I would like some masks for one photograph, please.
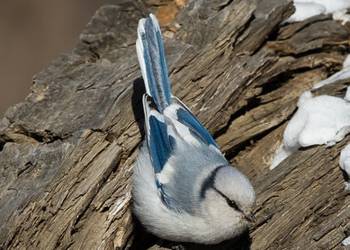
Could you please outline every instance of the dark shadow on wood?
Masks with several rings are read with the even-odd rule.
[[[134,233],[135,237],[132,245],[130,249],[133,250],[144,250],[148,249],[152,246],[157,245],[161,248],[171,249],[176,250],[250,250],[251,242],[251,238],[248,231],[245,232],[240,236],[233,239],[222,242],[218,244],[212,245],[207,245],[191,243],[178,243],[160,239],[153,235],[145,231],[145,229],[136,218],[134,218],[135,224],[135,229]]]
[[[135,216],[133,214],[134,230],[134,238],[132,242],[132,244],[129,249],[132,250],[138,250],[147,249],[154,245],[156,241],[157,242],[161,241],[160,239],[150,233],[149,234],[146,230]]]
[[[350,181],[350,177],[348,176],[347,172],[342,169],[340,169],[342,173],[343,177],[345,181],[345,182],[349,182]]]
[[[214,245],[206,245],[190,243],[184,243],[180,245],[174,245],[174,242],[170,245],[164,245],[162,246],[167,247],[172,249],[197,250],[250,250],[251,240],[248,230],[240,236]]]
[[[139,128],[142,138],[143,139],[145,134],[144,127],[144,117],[142,101],[143,96],[146,92],[143,80],[141,77],[134,80],[133,85],[132,103],[132,107],[135,119]]]

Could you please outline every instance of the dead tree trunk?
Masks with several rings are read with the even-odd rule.
[[[298,96],[318,81],[338,70],[349,50],[350,38],[350,25],[344,26],[327,16],[320,16],[301,23],[281,26],[281,22],[294,12],[291,2],[286,0],[271,0],[197,1],[191,0],[179,13],[176,19],[166,27],[166,49],[170,66],[170,74],[175,94],[185,102],[212,132],[228,158],[252,179],[257,192],[257,223],[251,228],[250,239],[236,243],[228,242],[206,249],[232,249],[238,247],[246,249],[341,249],[340,243],[350,231],[350,199],[343,190],[343,178],[338,166],[339,150],[349,141],[349,137],[332,148],[314,147],[297,152],[272,171],[268,169],[273,153],[280,143],[283,130],[295,109]],[[80,41],[71,53],[60,56],[34,78],[32,92],[25,101],[9,109],[0,124],[0,249],[164,249],[176,247],[178,243],[165,242],[145,233],[142,228],[136,227],[131,212],[130,178],[132,173],[132,164],[138,152],[138,146],[142,139],[143,121],[141,98],[144,91],[135,51],[135,38],[138,19],[145,15],[147,5],[139,1],[124,2],[118,5],[101,7],[80,36]],[[319,91],[332,95],[343,95],[350,79]],[[183,244],[185,248],[203,249],[203,246]]]

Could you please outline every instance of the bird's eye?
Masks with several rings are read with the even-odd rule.
[[[228,205],[236,210],[241,211],[241,210],[235,201],[231,200],[227,198],[226,200]]]
[[[215,191],[223,197],[226,201],[229,206],[236,210],[240,212],[242,212],[242,211],[235,201],[233,200],[231,200],[225,195],[220,191],[217,188],[213,187]]]

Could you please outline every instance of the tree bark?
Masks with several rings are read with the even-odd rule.
[[[270,172],[269,167],[274,153],[280,144],[284,128],[296,109],[296,103],[301,93],[311,88],[314,84],[340,69],[350,45],[350,26],[332,20],[330,16],[319,16],[300,23],[280,25],[293,11],[292,1],[278,0],[190,1],[164,29],[167,56],[174,93],[187,104],[214,136],[230,161],[251,178],[257,193],[256,217],[258,222],[250,228],[250,233],[239,239],[208,247],[193,244],[166,242],[146,233],[132,216],[131,177],[133,164],[143,137],[143,117],[141,99],[144,90],[135,50],[137,21],[150,10],[155,11],[171,1],[163,1],[158,5],[149,0],[145,2],[137,1],[122,1],[117,5],[105,6],[98,10],[81,35],[77,46],[71,53],[60,56],[45,69],[34,77],[32,91],[25,101],[10,108],[0,123],[0,249],[170,249],[175,248],[198,249],[342,249],[341,241],[350,234],[350,199],[344,190],[344,180],[338,164],[340,150],[350,141],[349,137],[331,148],[320,146],[304,149],[292,155]],[[314,93],[343,96],[350,79],[319,89]]]

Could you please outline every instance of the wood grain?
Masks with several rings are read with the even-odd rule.
[[[295,111],[298,96],[314,84],[340,69],[343,61],[349,50],[350,26],[341,24],[325,16],[310,19],[300,23],[281,26],[281,22],[294,12],[291,1],[275,0],[196,1],[192,0],[183,7],[175,19],[164,29],[173,35],[166,36],[166,47],[174,93],[186,103],[213,134],[231,162],[235,164],[252,179],[257,192],[256,214],[258,221],[243,238],[208,247],[162,241],[146,233],[133,217],[131,211],[131,186],[132,165],[143,137],[143,119],[141,98],[144,91],[135,51],[136,30],[138,19],[158,6],[136,1],[105,6],[98,10],[80,36],[80,41],[70,54],[61,55],[46,68],[35,76],[31,94],[22,102],[10,108],[0,122],[0,248],[7,249],[260,249],[342,249],[340,242],[350,233],[350,198],[343,190],[343,179],[338,163],[340,149],[349,141],[349,137],[331,148],[311,147],[293,154],[272,171],[268,169],[273,153],[280,143],[284,127]],[[316,94],[344,95],[350,78],[332,86],[322,87]]]

